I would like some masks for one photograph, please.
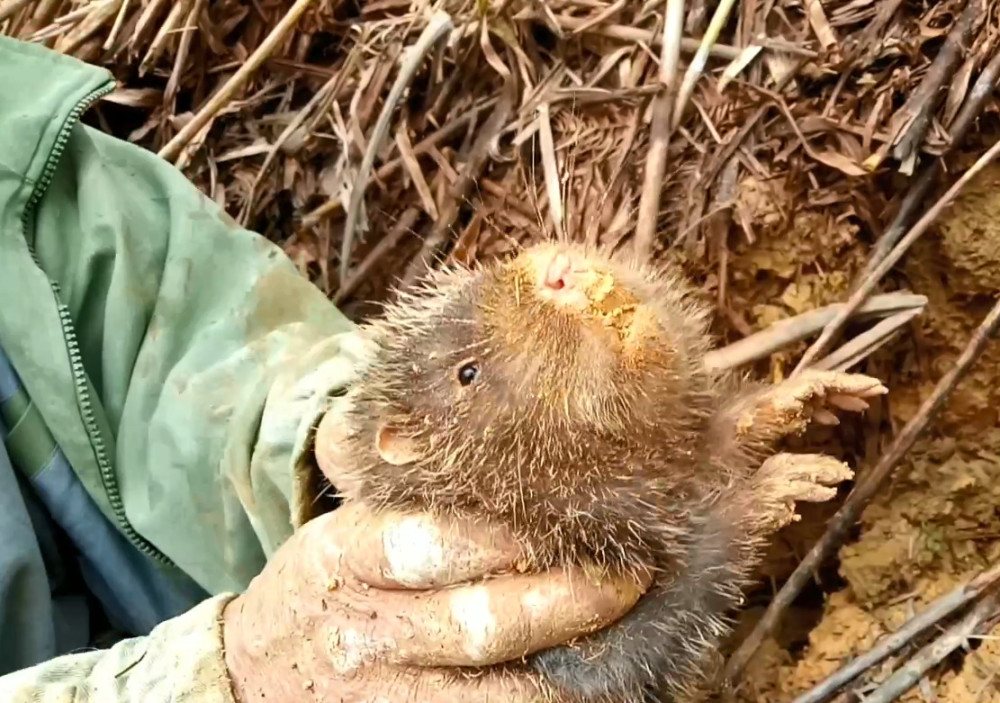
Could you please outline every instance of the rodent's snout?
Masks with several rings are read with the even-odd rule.
[[[534,271],[538,295],[559,304],[580,308],[586,307],[588,300],[584,288],[588,275],[592,272],[585,259],[572,250],[556,246],[548,246],[532,252],[530,257]]]
[[[543,287],[553,290],[561,290],[573,287],[572,270],[572,262],[569,256],[564,253],[560,252],[555,254],[549,261],[545,272],[540,282]]]

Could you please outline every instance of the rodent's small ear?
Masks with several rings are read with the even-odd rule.
[[[398,466],[412,463],[418,460],[421,455],[416,439],[406,434],[398,428],[384,423],[378,429],[375,441],[376,449],[383,460],[390,464]]]

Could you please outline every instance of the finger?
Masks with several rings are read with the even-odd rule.
[[[425,703],[494,703],[501,701],[515,703],[540,703],[545,700],[550,700],[543,695],[543,685],[536,675],[511,667],[500,667],[477,670],[389,667],[383,667],[378,670],[376,679],[351,682],[346,692],[339,692],[340,700],[376,700],[388,703],[411,703],[416,700]],[[352,689],[358,689],[352,697]]]
[[[396,591],[377,592],[379,615],[372,621],[374,638],[395,642],[394,651],[387,654],[392,663],[419,666],[483,666],[516,659],[610,625],[631,609],[649,582],[648,575],[642,583],[626,577],[591,579],[581,570],[556,569],[547,573],[501,576],[481,583],[419,594]]]
[[[344,564],[357,579],[370,586],[383,589],[422,589],[442,587],[516,569],[523,552],[507,531],[479,522],[392,511],[371,512],[361,503],[340,507],[351,510],[344,539]]]
[[[828,403],[843,410],[855,412],[861,412],[869,408],[869,404],[864,400],[856,396],[833,394],[826,399]]]

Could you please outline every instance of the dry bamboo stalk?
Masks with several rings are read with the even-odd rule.
[[[388,234],[379,241],[362,261],[341,284],[333,298],[334,305],[340,305],[357,287],[378,261],[397,245],[404,235],[411,232],[421,212],[415,207],[411,207],[404,211]]]
[[[492,107],[496,102],[495,98],[474,107],[460,117],[450,121],[434,133],[413,146],[413,154],[419,156],[428,152],[439,144],[468,128],[469,123],[473,121],[480,111]],[[312,226],[341,209],[342,205],[339,199],[333,198],[303,216],[303,226]],[[403,162],[400,156],[385,163],[376,173],[376,179],[383,182],[403,166]]]
[[[158,153],[161,158],[171,160],[177,158],[181,151],[200,131],[232,98],[239,89],[243,87],[260,66],[283,41],[314,0],[297,0],[268,35],[263,42],[250,56],[247,60],[206,103],[195,115]]]
[[[421,251],[407,266],[400,282],[400,287],[405,289],[413,285],[433,262],[440,250],[446,243],[455,221],[459,215],[461,204],[466,201],[474,185],[479,178],[489,156],[490,146],[508,123],[516,101],[516,81],[512,78],[505,82],[504,91],[495,104],[491,114],[480,127],[459,176],[448,190],[448,196],[442,204],[440,216],[425,239]]]
[[[588,33],[600,34],[614,39],[645,44],[655,48],[662,46],[662,36],[651,30],[616,24],[601,24],[587,27],[589,20],[585,18],[556,15],[555,19],[563,30],[574,31],[581,27],[586,27],[583,32]],[[741,48],[722,44],[714,44],[709,51],[710,55],[714,57],[729,60],[737,58],[742,50]],[[688,38],[681,38],[680,47],[682,51],[691,54],[697,52],[701,44],[699,40]],[[541,14],[534,10],[528,10],[517,13],[512,19],[516,20],[540,19]]]
[[[179,0],[172,5],[166,19],[160,26],[144,57],[139,66],[139,75],[143,76],[150,70],[161,54],[165,50],[168,39],[172,37],[174,28],[187,13],[191,0]]]
[[[72,30],[58,40],[55,49],[63,53],[72,54],[92,36],[106,24],[107,20],[117,13],[121,0],[111,0],[100,5]]]
[[[876,242],[860,278],[861,281],[872,272],[905,232],[912,219],[930,191],[932,186],[942,171],[942,158],[936,158],[923,171],[907,193],[899,210],[891,223]],[[969,129],[981,112],[986,102],[986,98],[992,95],[1000,76],[1000,50],[997,50],[970,90],[958,114],[949,129],[949,141],[942,157],[950,152],[963,141]]]
[[[909,643],[918,635],[947,617],[979,596],[985,590],[995,584],[1000,575],[1000,565],[994,566],[936,600],[897,630],[881,639],[869,651],[853,660],[807,692],[796,698],[792,703],[823,703],[851,681]]]
[[[813,367],[820,370],[834,370],[843,371],[859,363],[896,337],[902,328],[921,313],[921,309],[900,312],[880,322],[865,332],[859,335],[826,357],[816,362]]]
[[[186,18],[173,67],[164,92],[164,104],[172,107],[179,87],[181,78],[185,70],[192,40],[198,29],[198,18],[207,0],[195,0]]]
[[[679,124],[698,79],[704,70],[710,54],[711,46],[715,44],[728,18],[736,0],[721,0],[714,13],[710,23],[695,55],[691,61],[680,85],[672,119],[673,124]]]
[[[455,27],[449,14],[439,10],[432,15],[427,25],[414,45],[408,51],[402,62],[399,73],[389,92],[366,148],[355,182],[352,188],[343,231],[339,270],[340,280],[346,280],[349,266],[354,233],[362,206],[364,194],[376,154],[381,145],[388,130],[390,121],[396,105],[429,51],[439,40]]]
[[[666,169],[666,159],[672,130],[671,115],[671,106],[676,86],[684,8],[684,0],[667,0],[664,23],[658,90],[653,103],[649,150],[647,156],[636,224],[634,248],[638,260],[646,261],[652,256],[663,181]]]
[[[557,237],[561,239],[565,237],[562,202],[559,184],[559,173],[557,164],[548,103],[543,102],[537,107],[539,126],[539,137],[544,177],[549,204],[549,211]]]
[[[130,0],[123,0],[120,6],[111,30],[102,46],[103,51],[110,51],[116,43],[122,28],[130,7]]]
[[[29,4],[35,0],[9,0],[2,6],[0,6],[0,23],[11,17]]]
[[[834,304],[806,312],[791,318],[779,321],[760,331],[720,349],[709,352],[705,358],[706,366],[715,369],[734,368],[769,356],[779,349],[807,338],[824,327],[826,323],[833,319],[842,304]],[[854,319],[885,316],[913,310],[921,311],[928,301],[925,296],[903,293],[889,293],[871,297],[856,313]]]
[[[321,104],[325,110],[329,107],[328,103],[342,86],[353,69],[358,55],[358,51],[352,51],[343,69],[331,75],[327,81],[284,129],[269,150],[266,157],[249,189],[244,206],[237,219],[242,226],[247,226],[253,211],[253,203],[257,189],[264,176],[275,159],[279,151],[288,140]]]
[[[942,635],[922,649],[915,656],[864,699],[866,703],[891,703],[917,684],[931,668],[942,662],[947,656],[966,643],[968,639],[982,630],[983,625],[995,621],[1000,607],[1000,592],[994,591],[987,595],[961,620],[950,628]]]
[[[972,32],[976,24],[982,21],[987,11],[981,0],[967,0],[967,5],[951,30],[920,85],[911,95],[900,111],[900,119],[906,123],[905,129],[893,145],[893,156],[904,164],[914,156],[919,145],[923,143],[927,131],[930,126],[933,113],[939,102],[942,93],[941,89],[953,75],[958,64],[967,50]]]
[[[950,205],[964,186],[1000,153],[1000,139],[989,150],[980,157],[924,215],[876,268],[861,283],[838,314],[827,326],[813,345],[808,349],[791,375],[793,377],[799,374],[811,364],[814,359],[827,350],[833,338],[842,328],[851,315],[864,301],[883,277],[898,261],[918,238],[923,235],[946,206]]]

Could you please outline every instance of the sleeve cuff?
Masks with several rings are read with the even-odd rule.
[[[0,699],[14,703],[71,703],[88,700],[106,703],[236,703],[225,662],[222,632],[222,612],[234,594],[223,594],[207,600],[182,615],[161,623],[147,636],[124,640],[107,650],[92,651],[63,656],[0,678]]]
[[[294,530],[328,508],[321,499],[327,487],[313,455],[313,444],[316,428],[323,415],[334,407],[335,403],[354,379],[361,364],[370,349],[362,331],[355,328],[306,349],[271,389],[264,409],[251,469],[254,483],[259,486],[281,485],[281,491],[287,491],[283,501],[262,496],[256,501],[257,513],[255,518],[264,528],[261,537],[267,554],[271,554]],[[267,515],[278,503],[283,503],[284,515]]]

